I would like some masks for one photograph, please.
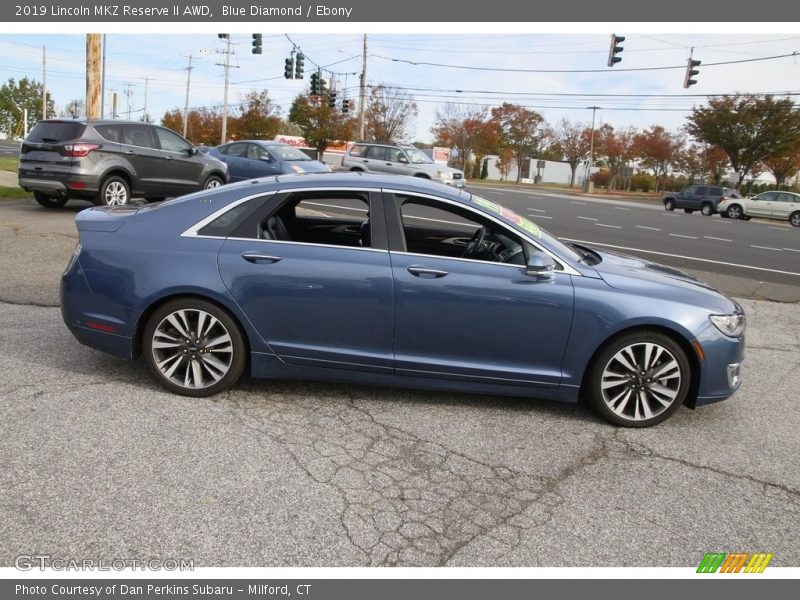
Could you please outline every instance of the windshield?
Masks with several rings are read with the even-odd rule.
[[[287,161],[305,161],[312,160],[311,158],[300,150],[292,146],[286,145],[270,145],[268,147],[270,152],[277,156],[280,160]]]
[[[532,221],[510,209],[476,195],[472,195],[471,201],[493,213],[503,221],[519,228],[526,232],[534,239],[543,241],[549,248],[554,249],[563,257],[578,262],[584,257],[574,249],[560,241],[546,231],[542,229]]]
[[[420,150],[416,148],[404,148],[407,156],[411,164],[428,164],[433,163],[433,160]]]

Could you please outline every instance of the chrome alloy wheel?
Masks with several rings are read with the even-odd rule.
[[[644,421],[658,416],[674,404],[681,388],[682,377],[681,366],[673,354],[661,345],[650,342],[641,342],[625,346],[614,355],[605,366],[601,379],[602,398],[608,408],[620,418],[632,421]]]
[[[127,204],[128,198],[128,192],[124,184],[118,181],[111,181],[106,187],[104,191],[104,203],[109,206],[115,206]]]
[[[209,313],[199,309],[180,309],[169,314],[159,322],[154,331],[151,342],[153,361],[163,377],[178,386],[189,389],[200,389],[209,387],[220,381],[230,370],[234,357],[234,348],[230,333],[220,321]]]

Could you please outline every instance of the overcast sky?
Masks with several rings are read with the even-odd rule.
[[[553,125],[563,117],[589,124],[592,116],[588,106],[598,105],[597,124],[609,123],[616,127],[661,125],[675,132],[684,124],[687,112],[710,94],[742,92],[800,93],[800,56],[760,60],[800,51],[800,32],[771,35],[638,33],[621,29],[615,32],[626,37],[620,63],[612,68],[606,66],[611,33],[518,35],[514,34],[413,35],[369,34],[368,81],[407,88],[419,105],[415,140],[430,141],[436,108],[449,101],[492,106],[507,101],[535,108]],[[223,61],[223,45],[215,33],[131,35],[108,33],[106,51],[106,114],[110,114],[110,91],[119,92],[118,112],[123,118],[129,114],[125,91],[130,88],[130,117],[141,117],[147,88],[147,111],[157,122],[167,110],[184,106],[188,56],[193,55],[190,107],[222,106],[224,69],[216,64]],[[293,98],[307,87],[314,63],[334,72],[346,97],[356,98],[361,61],[362,34],[330,35],[318,33],[280,34],[264,34],[263,55],[252,55],[250,34],[231,34],[236,43],[228,102],[233,104],[250,89],[267,89],[285,116]],[[0,79],[30,77],[42,81],[42,45],[47,47],[47,84],[59,111],[73,99],[85,98],[85,35],[1,33],[0,38]],[[294,42],[306,54],[306,76],[303,81],[283,79],[284,62]],[[693,47],[694,58],[702,61],[696,85],[686,90],[682,87],[686,62]],[[520,72],[474,69],[545,70],[561,72]],[[710,63],[753,61],[714,66]],[[426,62],[448,66],[412,64]]]

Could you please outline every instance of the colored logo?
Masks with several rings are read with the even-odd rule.
[[[763,573],[769,563],[773,557],[773,553],[745,553],[706,553],[703,559],[700,563],[697,569],[696,573]]]

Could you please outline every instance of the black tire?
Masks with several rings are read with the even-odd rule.
[[[166,198],[162,196],[163,197],[151,197],[145,198],[146,202],[150,203],[163,201]]]
[[[127,205],[130,201],[131,197],[130,188],[126,180],[119,176],[113,175],[104,179],[98,191],[95,201],[96,204],[102,206],[112,206]]]
[[[612,424],[625,427],[648,427],[661,422],[671,416],[686,399],[691,383],[691,366],[683,349],[669,336],[655,330],[641,330],[625,334],[611,341],[599,352],[590,366],[585,383],[585,396],[599,415]],[[624,361],[637,368],[635,373],[623,365]],[[648,344],[653,351],[648,355],[646,351]],[[623,357],[623,362],[617,360],[618,355]]]
[[[797,212],[792,213],[789,218],[789,221],[791,225],[796,227],[800,227],[800,211],[795,211]]]
[[[675,204],[673,199],[669,198],[664,201],[664,207],[666,211],[674,211],[675,207]]]
[[[727,209],[726,213],[728,218],[735,219],[742,219],[744,215],[743,216],[743,211],[741,206],[737,204],[731,204]]]
[[[223,179],[217,175],[210,175],[205,181],[203,185],[203,189],[213,189],[224,185]]]
[[[418,173],[414,175],[414,177],[426,179],[431,179],[429,176],[423,173]]]
[[[694,211],[694,209],[684,208],[684,212],[688,214],[692,214]]]
[[[237,322],[225,311],[215,304],[196,298],[177,298],[166,303],[153,312],[145,324],[142,336],[142,352],[150,370],[159,383],[174,393],[195,397],[208,397],[230,388],[240,379],[247,363],[247,347]],[[194,325],[203,331],[194,331]]]
[[[349,170],[352,172],[363,172],[365,171],[361,168],[357,167],[354,167]]]
[[[34,197],[37,203],[43,207],[52,209],[64,207],[69,198],[54,197],[48,196],[40,192],[34,192]]]
[[[705,216],[712,216],[716,213],[715,212],[713,205],[709,203],[704,203],[701,209],[701,213]]]

